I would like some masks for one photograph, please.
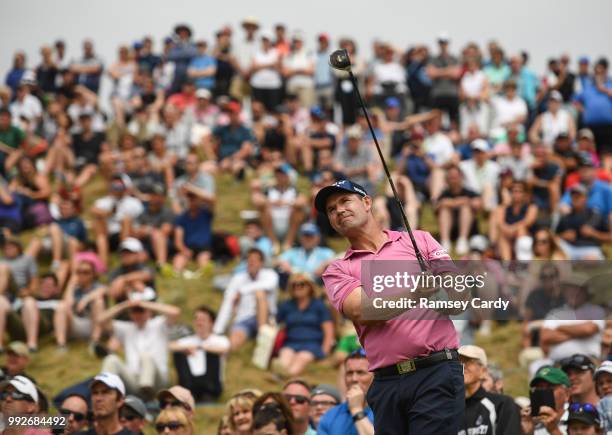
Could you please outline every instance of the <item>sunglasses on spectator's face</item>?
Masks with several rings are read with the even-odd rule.
[[[184,426],[183,424],[177,421],[170,421],[168,422],[162,423],[162,422],[155,424],[155,428],[158,433],[160,433],[164,432],[166,428],[172,431],[175,431],[179,429]]]
[[[290,402],[293,400],[297,403],[301,405],[306,403],[309,402],[309,398],[305,396],[301,395],[285,394],[284,395],[288,402]]]
[[[128,421],[132,421],[136,419],[141,419],[142,417],[134,413],[127,411],[129,412],[125,412],[121,413],[120,418]]]
[[[64,416],[68,416],[72,415],[75,421],[79,422],[84,420],[86,417],[86,415],[82,413],[63,408],[60,408],[59,413]]]
[[[33,401],[32,397],[26,394],[16,391],[12,391],[10,392],[4,392],[0,393],[0,398],[1,400],[5,400],[10,397],[12,400],[21,401],[28,401],[33,402]]]

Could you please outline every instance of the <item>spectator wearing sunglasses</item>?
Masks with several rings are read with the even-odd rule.
[[[125,399],[124,404],[119,413],[120,421],[123,427],[131,431],[137,435],[143,435],[143,431],[147,423],[146,418],[147,411],[144,403],[138,397],[129,395]]]
[[[65,398],[58,409],[59,414],[67,418],[67,424],[64,429],[63,435],[73,434],[84,430],[89,423],[88,418],[89,406],[86,398],[77,394],[72,394]]]
[[[575,354],[567,358],[560,360],[559,364],[562,370],[568,375],[571,384],[570,391],[571,402],[584,403],[598,403],[598,398],[594,378],[595,369],[596,367],[592,360],[587,356],[582,354]]]
[[[279,371],[290,376],[296,376],[302,373],[311,362],[325,358],[330,353],[334,338],[334,329],[330,311],[319,297],[319,290],[308,274],[302,273],[296,273],[289,278],[288,287],[291,299],[280,305],[277,315],[277,322],[286,325],[287,339],[280,350],[278,361],[275,366]]]
[[[590,403],[572,403],[569,407],[569,414],[565,424],[567,424],[567,435],[599,435],[604,433],[602,429],[600,416],[595,406]]]
[[[304,381],[300,379],[294,379],[287,382],[283,388],[282,393],[289,404],[291,409],[294,421],[294,435],[312,435],[316,434],[315,430],[311,427],[309,422],[310,412],[310,393],[311,387]]]
[[[332,408],[323,415],[317,428],[317,435],[353,435],[374,434],[374,417],[372,409],[367,405],[366,395],[372,383],[374,376],[369,370],[369,363],[364,350],[360,349],[348,355],[345,361],[345,381],[347,390],[346,401]]]
[[[173,407],[161,411],[155,422],[155,431],[160,434],[193,435],[195,430],[193,422],[189,419],[185,410],[181,408]]]
[[[92,409],[94,424],[86,431],[78,432],[78,435],[135,435],[131,431],[125,428],[120,421],[120,410],[124,404],[125,392],[125,386],[120,377],[115,374],[107,372],[103,372],[94,377],[89,387],[91,396]]]
[[[312,389],[310,397],[310,416],[313,428],[317,429],[321,418],[327,411],[340,403],[341,399],[339,391],[333,386],[324,384],[320,384]]]
[[[273,429],[270,427],[268,432],[264,431],[266,424],[261,425],[261,418],[260,423],[256,423],[259,414],[263,412],[267,414],[270,410],[273,414],[282,415],[283,421],[287,423],[287,435],[295,435],[295,423],[290,405],[288,401],[282,393],[278,392],[267,392],[258,397],[253,406],[254,429],[259,428],[263,434],[273,433],[283,429]]]
[[[33,415],[37,413],[39,409],[39,393],[35,385],[30,379],[23,376],[16,376],[9,381],[6,381],[0,384],[3,417],[6,419],[11,416],[16,416]],[[29,435],[48,434],[48,432],[43,430],[36,430],[30,429],[25,432]],[[5,430],[4,434],[12,433],[13,428]]]
[[[190,391],[183,387],[176,384],[168,389],[162,390],[157,393],[157,398],[159,401],[159,405],[161,410],[171,407],[179,407],[184,409],[189,419],[192,419],[194,415],[195,405],[195,401]]]
[[[6,353],[6,362],[0,369],[0,381],[3,381],[19,375],[24,376],[30,379],[35,380],[28,374],[24,372],[31,361],[30,353],[25,343],[18,341],[13,341],[8,345]]]

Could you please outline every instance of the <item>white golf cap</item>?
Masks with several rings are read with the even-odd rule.
[[[103,372],[94,377],[94,378],[90,385],[90,388],[99,381],[111,389],[114,389],[120,392],[122,396],[125,396],[126,391],[125,386],[123,382],[119,376],[113,373],[107,372]]]
[[[443,31],[439,33],[437,37],[437,41],[445,42],[449,42],[450,40],[450,36],[447,31]]]
[[[212,95],[211,91],[205,88],[199,88],[201,89],[197,89],[195,93],[196,98],[212,99]]]
[[[483,366],[487,366],[487,357],[486,353],[483,348],[473,345],[463,345],[458,350],[459,355],[472,359],[478,360]]]
[[[474,150],[479,150],[485,152],[489,151],[489,146],[486,140],[478,138],[471,142],[471,148]]]
[[[596,370],[594,374],[595,381],[596,379],[597,381],[598,376],[604,373],[612,374],[612,361],[604,361]]]
[[[8,380],[10,381],[5,381],[0,384],[0,390],[4,390],[8,385],[12,386],[20,393],[30,396],[35,403],[38,403],[39,395],[36,387],[34,383],[28,378],[24,376],[18,375]]]
[[[154,301],[157,295],[155,291],[152,287],[148,286],[141,291],[131,291],[128,296],[128,300],[139,301]]]
[[[267,39],[271,41],[274,39],[274,33],[269,29],[265,29],[261,31],[259,35],[261,39]]]
[[[119,251],[128,251],[134,253],[139,253],[144,251],[143,245],[141,241],[133,237],[129,237],[122,241],[119,247]]]

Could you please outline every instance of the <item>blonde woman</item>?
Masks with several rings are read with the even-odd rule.
[[[291,298],[280,305],[277,314],[277,322],[286,326],[286,340],[279,352],[279,357],[274,366],[277,370],[293,377],[302,373],[308,364],[317,359],[323,359],[330,353],[334,339],[334,329],[330,311],[319,297],[320,293],[318,287],[307,274],[298,273],[290,276],[288,283],[288,288]]]
[[[234,435],[252,435],[253,412],[253,406],[258,395],[253,394],[239,393],[230,399],[227,403],[226,408],[226,412],[229,418],[229,426]]]
[[[186,412],[183,408],[175,407],[171,407],[162,410],[155,421],[155,428],[157,433],[162,434],[187,435],[193,435],[195,432],[194,424],[188,417]]]

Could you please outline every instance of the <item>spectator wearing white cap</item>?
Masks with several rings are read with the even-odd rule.
[[[499,164],[491,159],[491,150],[488,143],[483,139],[476,139],[471,143],[472,155],[471,159],[460,162],[459,166],[464,176],[464,182],[466,188],[479,194],[482,200],[483,209],[488,212],[492,211],[497,205],[499,201],[497,194],[500,172],[501,172]]]
[[[113,320],[110,327],[115,337],[122,345],[125,355],[125,362],[115,354],[108,355],[104,360],[102,366],[104,371],[118,374],[126,384],[129,392],[141,395],[146,399],[150,399],[156,390],[168,383],[168,353],[169,327],[173,326],[181,312],[179,307],[143,299],[134,298],[135,294],[147,298],[147,293],[134,293],[132,298],[116,305],[102,313],[98,321],[104,324],[115,318],[121,313],[127,310],[131,321]]]
[[[116,300],[124,300],[129,297],[132,292],[155,292],[154,287],[154,280],[155,272],[144,263],[146,255],[142,242],[136,238],[128,237],[120,243],[119,247],[120,261],[120,266],[110,273],[109,295]]]
[[[485,391],[482,384],[486,377],[487,369],[487,356],[483,349],[474,345],[466,345],[459,348],[459,358],[463,366],[465,388],[466,406],[464,419],[459,434],[471,434],[476,433],[484,435],[495,434],[514,435],[520,433],[520,416],[519,409],[511,397]]]
[[[292,36],[291,43],[290,52],[283,60],[283,75],[286,81],[286,92],[297,95],[302,105],[306,107],[310,107],[314,105],[314,60],[312,54],[305,49],[304,42],[304,37],[303,33],[299,31],[295,31]]]
[[[109,190],[109,195],[98,199],[94,202],[91,212],[94,218],[94,232],[96,240],[97,250],[104,264],[108,265],[109,251],[117,248],[120,242],[120,235],[122,227],[126,222],[136,218],[144,211],[144,207],[141,201],[130,195],[128,191],[129,177],[125,176],[117,175],[111,178],[108,188]]]
[[[529,139],[532,144],[543,143],[551,150],[556,138],[564,132],[572,142],[576,135],[576,128],[574,120],[568,111],[562,108],[563,98],[559,91],[554,90],[550,93],[547,107],[547,111],[538,116],[529,131]]]
[[[35,415],[39,410],[39,406],[41,397],[35,384],[28,378],[24,376],[16,376],[10,380],[0,383],[0,396],[2,400],[2,411],[5,423],[8,417],[15,416]],[[15,426],[11,427],[7,425],[3,434],[17,434],[38,435],[49,434],[47,430],[27,428],[23,426]]]
[[[94,424],[86,431],[78,432],[79,435],[134,435],[134,433],[123,427],[120,421],[119,414],[121,408],[124,404],[126,391],[125,386],[120,377],[115,374],[103,371],[100,375],[95,376],[89,387],[91,396],[92,409]]]

